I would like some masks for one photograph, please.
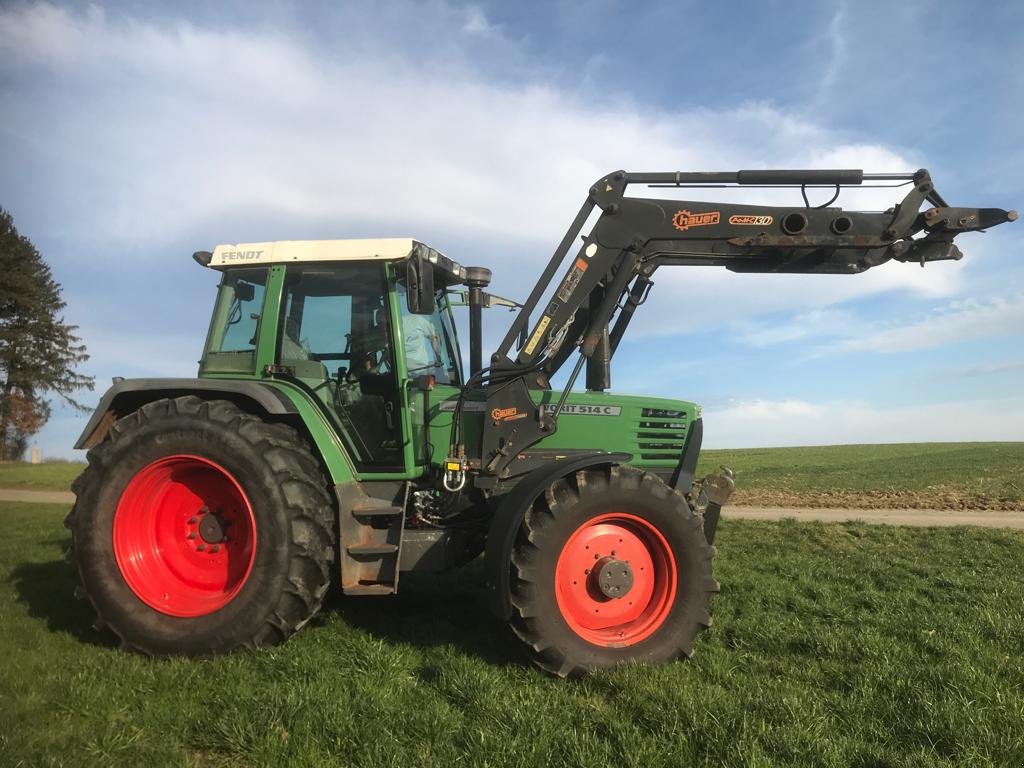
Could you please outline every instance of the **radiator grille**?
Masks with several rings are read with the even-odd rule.
[[[643,408],[637,430],[637,442],[642,460],[678,460],[684,447],[688,426],[685,411],[653,408]]]

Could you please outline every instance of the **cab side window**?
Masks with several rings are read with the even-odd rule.
[[[422,375],[434,375],[437,383],[457,385],[461,383],[457,353],[453,340],[455,338],[450,318],[447,293],[441,290],[435,298],[435,311],[430,315],[420,315],[409,313],[407,305],[406,288],[402,281],[397,281],[396,286],[401,315],[401,335],[407,375],[412,379]]]

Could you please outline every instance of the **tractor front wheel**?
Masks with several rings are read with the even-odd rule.
[[[631,660],[660,664],[691,653],[696,635],[710,624],[710,598],[719,588],[712,576],[713,548],[705,540],[699,518],[694,515],[685,499],[654,476],[623,465],[581,471],[552,483],[526,513],[512,555],[512,628],[530,649],[538,666],[562,677]]]
[[[306,622],[319,608],[328,586],[332,546],[333,510],[318,463],[293,428],[265,422],[225,401],[204,401],[192,396],[154,401],[113,424],[109,438],[88,452],[88,467],[73,486],[78,498],[65,523],[73,535],[69,558],[78,570],[84,593],[98,613],[99,624],[110,628],[121,639],[122,647],[153,655],[207,655],[283,641]]]

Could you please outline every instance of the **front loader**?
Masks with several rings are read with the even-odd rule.
[[[493,611],[511,625],[542,669],[563,676],[631,660],[662,663],[691,653],[696,636],[710,624],[714,530],[734,483],[727,469],[697,481],[695,474],[703,432],[700,407],[685,400],[610,394],[611,362],[636,311],[645,302],[660,266],[718,265],[741,273],[857,274],[891,260],[918,263],[961,258],[954,237],[1016,219],[1015,211],[949,207],[927,174],[865,174],[857,169],[712,173],[614,173],[598,180],[523,304],[489,294],[490,270],[462,266],[415,239],[287,241],[218,246],[193,257],[222,275],[197,379],[117,379],[105,394],[75,447],[88,449],[88,467],[73,486],[78,499],[67,520],[82,591],[125,648],[153,655],[205,655],[281,642],[314,616],[333,581],[350,596],[395,595],[404,572],[440,572],[484,557],[485,589]],[[660,187],[785,187],[802,190],[805,205],[785,207],[627,197],[629,185]],[[903,200],[885,212],[846,211],[832,205],[843,187],[866,184],[907,187]],[[484,365],[481,324],[488,306],[517,312],[501,343]],[[469,369],[464,371],[452,308],[469,308]],[[825,206],[810,207],[806,190],[825,187],[836,194]],[[565,386],[553,390],[550,380],[573,358]],[[585,370],[585,390],[574,389]]]

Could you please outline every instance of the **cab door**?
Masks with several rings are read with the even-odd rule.
[[[450,430],[451,410],[446,413],[429,404],[442,401],[454,403],[462,384],[461,359],[450,302],[451,295],[443,288],[435,292],[435,311],[428,315],[417,315],[409,311],[404,277],[400,276],[395,281],[395,303],[398,313],[400,368],[408,396],[408,405],[415,463],[421,467],[444,458],[442,454],[448,450],[445,426]],[[434,390],[430,398],[416,387],[421,376],[433,376]]]
[[[408,437],[403,428],[403,393],[400,388],[385,263],[356,261],[339,263],[288,265],[283,289],[278,354],[280,365],[294,370],[294,377],[319,400],[326,412],[332,417],[360,474],[406,474],[406,446]]]

